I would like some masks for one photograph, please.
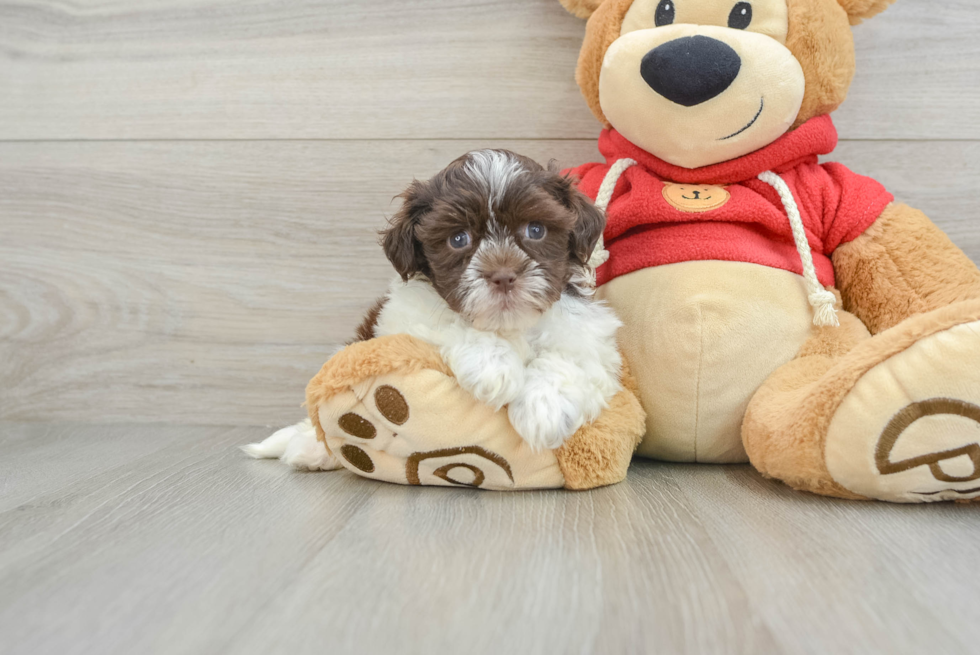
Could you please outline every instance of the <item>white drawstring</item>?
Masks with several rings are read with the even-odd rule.
[[[809,242],[806,235],[798,205],[789,187],[783,179],[771,171],[760,173],[758,178],[775,189],[781,200],[789,220],[795,245],[801,260],[804,280],[808,291],[808,301],[814,310],[813,324],[817,326],[839,326],[839,320],[836,309],[837,297],[821,285],[814,266]],[[607,173],[598,191],[595,204],[603,212],[607,211],[619,179],[626,170],[638,163],[634,159],[625,158],[616,161]],[[601,235],[588,263],[589,272],[594,288],[595,270],[609,259],[609,254],[604,247],[604,240]]]
[[[789,220],[795,244],[802,263],[804,278],[808,293],[808,300],[814,311],[813,323],[817,326],[839,326],[839,320],[835,306],[837,301],[835,294],[825,289],[820,283],[814,267],[810,245],[805,232],[798,205],[789,187],[783,179],[771,171],[760,173],[758,178],[775,189],[781,200]]]
[[[611,201],[616,186],[621,175],[629,168],[637,164],[634,159],[625,158],[616,161],[607,173],[598,191],[595,204],[601,211],[606,212]],[[604,239],[601,234],[588,263],[588,267],[591,271],[593,286],[595,281],[595,270],[609,260],[609,253],[604,247]]]

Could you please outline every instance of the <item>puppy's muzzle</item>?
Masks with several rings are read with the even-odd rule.
[[[512,270],[506,269],[496,271],[489,276],[489,281],[494,290],[501,293],[508,293],[513,290],[517,279],[516,273]]]
[[[703,103],[720,95],[730,87],[737,77],[741,68],[741,59],[734,49],[719,40],[699,35],[676,39],[654,48],[642,58],[640,72],[643,79],[651,88],[666,99],[686,107],[691,107]]]

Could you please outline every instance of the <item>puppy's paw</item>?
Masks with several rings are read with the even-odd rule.
[[[580,409],[574,401],[563,395],[552,385],[539,381],[535,382],[529,381],[520,397],[510,404],[507,412],[512,425],[518,433],[534,450],[557,449],[583,425],[583,417]]]
[[[514,400],[524,387],[524,364],[518,355],[510,349],[489,353],[476,351],[455,359],[452,367],[461,387],[480,401],[496,409],[501,408]]]

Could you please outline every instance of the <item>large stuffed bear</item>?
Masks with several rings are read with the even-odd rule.
[[[799,489],[842,498],[916,502],[980,498],[980,271],[923,213],[898,202],[878,183],[833,163],[818,163],[838,142],[830,115],[845,98],[855,67],[851,26],[884,10],[892,0],[562,0],[567,10],[589,21],[576,75],[587,103],[605,127],[598,145],[607,162],[573,168],[581,189],[608,210],[605,244],[611,258],[598,271],[599,293],[623,319],[622,347],[637,380],[648,423],[639,453],[659,460],[751,463],[762,473]]]

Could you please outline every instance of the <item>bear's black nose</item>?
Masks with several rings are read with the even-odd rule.
[[[641,61],[640,73],[645,82],[656,92],[671,101],[686,107],[698,105],[720,95],[733,83],[740,71],[741,61],[734,49],[719,40],[703,36],[691,36],[677,39],[664,44],[648,52]]]

